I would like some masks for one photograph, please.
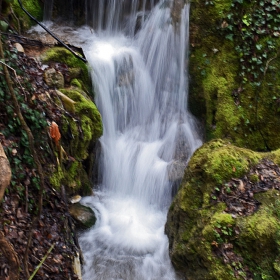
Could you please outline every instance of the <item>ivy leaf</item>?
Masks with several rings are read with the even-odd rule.
[[[233,34],[229,34],[226,36],[226,40],[227,39],[231,41],[233,41]]]

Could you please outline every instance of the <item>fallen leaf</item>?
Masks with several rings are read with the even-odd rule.
[[[60,138],[61,138],[61,136],[58,125],[53,121],[52,122],[50,128],[50,135],[51,137],[54,141],[57,146],[58,146]]]

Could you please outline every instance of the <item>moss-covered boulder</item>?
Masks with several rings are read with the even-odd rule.
[[[70,51],[62,47],[55,47],[49,49],[45,51],[41,57],[43,63],[51,64],[57,62],[59,62],[67,65],[69,69],[68,77],[71,79],[70,82],[77,84],[77,78],[80,78],[79,87],[83,87],[83,89],[87,92],[91,92],[91,81],[89,73],[87,64],[73,55]],[[76,79],[73,81],[71,80]]]
[[[78,88],[72,88],[70,89],[61,89],[62,94],[63,93],[75,102],[74,106],[77,119],[70,118],[66,116],[63,117],[62,122],[62,132],[68,139],[71,138],[68,145],[67,150],[73,155],[80,160],[86,159],[88,155],[88,149],[92,141],[96,140],[97,138],[101,137],[103,131],[102,124],[101,116],[95,104],[87,97],[86,93],[82,91]]]
[[[64,114],[59,121],[59,124],[62,137],[61,142],[61,146],[66,155],[62,155],[62,164],[57,171],[52,174],[51,179],[52,184],[56,187],[58,187],[62,184],[66,185],[69,194],[74,194],[79,193],[83,195],[87,195],[91,194],[92,185],[88,176],[90,166],[87,167],[85,161],[90,157],[94,157],[92,149],[96,140],[102,135],[103,129],[101,116],[97,108],[91,99],[87,95],[87,94],[78,88],[61,89],[61,92],[71,100],[71,110],[68,110],[69,114]],[[62,103],[66,101],[61,99]]]
[[[166,230],[170,243],[170,252],[171,260],[177,271],[182,273],[189,280],[256,279],[279,279],[279,268],[280,220],[279,185],[280,168],[270,160],[279,160],[278,153],[261,154],[245,149],[239,148],[221,140],[216,140],[205,144],[197,150],[191,159],[187,168],[180,188],[169,210]],[[262,162],[263,158],[270,158],[266,163]]]
[[[280,147],[280,136],[278,132],[280,128],[280,110],[279,103],[280,93],[279,89],[280,81],[280,35],[279,30],[280,22],[278,1],[244,1],[236,0],[224,1],[218,0],[208,1],[194,0],[191,5],[190,24],[190,107],[193,113],[206,124],[207,139],[220,138],[227,138],[236,145],[256,150],[273,150]]]
[[[43,63],[48,64],[49,68],[45,69],[45,74],[50,70],[63,76],[65,83],[53,83],[53,78],[49,84],[54,88],[59,88],[59,90],[55,90],[53,96],[53,101],[58,107],[63,109],[64,111],[60,118],[55,120],[57,122],[61,135],[61,147],[57,148],[57,155],[59,159],[59,164],[50,177],[50,182],[54,187],[59,188],[62,184],[67,187],[68,194],[72,195],[78,193],[82,195],[87,195],[91,194],[92,185],[89,176],[92,166],[92,158],[94,158],[94,147],[96,140],[103,134],[103,129],[101,116],[96,106],[93,101],[93,94],[91,88],[91,84],[88,72],[87,65],[76,57],[69,51],[63,48],[56,47],[46,50],[41,56]]]

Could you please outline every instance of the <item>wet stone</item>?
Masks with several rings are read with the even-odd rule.
[[[89,207],[82,205],[79,203],[75,203],[70,206],[69,211],[76,224],[79,229],[87,229],[91,227],[95,224],[96,220],[96,217],[94,211]]]

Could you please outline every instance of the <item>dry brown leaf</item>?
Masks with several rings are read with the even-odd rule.
[[[52,122],[50,128],[50,135],[51,137],[54,141],[57,147],[59,145],[59,141],[61,137],[61,136],[58,125],[53,121]]]

